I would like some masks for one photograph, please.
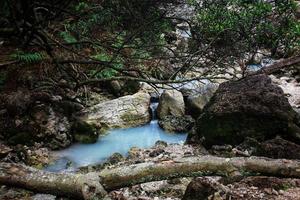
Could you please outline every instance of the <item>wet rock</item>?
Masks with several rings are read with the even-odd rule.
[[[80,115],[79,119],[97,128],[120,128],[131,127],[140,125],[150,122],[151,116],[149,111],[150,99],[150,94],[140,92],[133,95],[124,96],[113,100],[107,101],[101,103],[86,109],[85,111],[79,114]]]
[[[185,106],[183,97],[182,93],[176,90],[165,90],[161,96],[159,102],[159,104],[157,110],[157,114],[159,119],[161,119],[166,116],[170,115],[173,116],[178,116],[176,117],[184,116],[185,112]]]
[[[165,151],[163,149],[159,148],[158,149],[154,149],[154,150],[150,152],[149,156],[151,157],[155,157],[159,156],[159,155],[164,153]]]
[[[74,137],[75,141],[83,143],[93,143],[97,142],[99,134],[99,131],[93,126],[83,121],[78,120],[78,121],[75,122],[72,127],[72,134]]]
[[[164,141],[159,141],[161,140],[158,141],[155,143],[155,147],[166,147],[169,145]]]
[[[179,116],[175,116],[167,115],[169,116],[165,116],[158,121],[158,123],[160,127],[168,132],[175,132],[182,133],[190,131],[194,125],[195,121],[191,116],[183,116],[177,117]]]
[[[131,159],[135,159],[139,158],[141,151],[142,150],[136,147],[132,147],[128,152],[128,158]]]
[[[116,164],[125,160],[125,159],[122,154],[119,153],[115,153],[107,159],[107,163],[111,164],[112,165]]]
[[[198,119],[195,126],[195,131],[190,133],[187,140],[188,143],[201,143],[201,137],[205,138],[203,144],[207,147],[214,145],[230,144],[235,145],[241,143],[247,137],[251,137],[261,141],[273,138],[278,135],[300,141],[300,125],[299,116],[291,107],[281,88],[273,84],[270,78],[265,75],[248,76],[240,81],[235,81],[222,83],[217,91]]]

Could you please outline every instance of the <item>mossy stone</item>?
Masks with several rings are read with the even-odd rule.
[[[97,128],[86,122],[82,121],[78,121],[74,123],[72,127],[72,131],[75,141],[82,143],[93,143],[97,142],[98,138],[98,132]]]

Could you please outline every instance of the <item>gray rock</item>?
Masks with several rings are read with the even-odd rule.
[[[37,194],[31,197],[32,199],[33,200],[56,200],[56,196],[48,194]]]
[[[151,120],[151,116],[149,111],[150,99],[150,95],[146,93],[140,92],[133,95],[124,96],[113,100],[107,101],[101,103],[86,109],[81,115],[80,120],[85,122],[98,128],[118,128],[131,127],[141,125],[147,123]]]
[[[106,162],[107,163],[111,165],[112,165],[116,164],[125,160],[125,159],[122,154],[118,153],[115,153],[109,157]]]
[[[188,97],[186,102],[187,112],[195,118],[198,118],[200,115],[204,107],[210,100],[213,95],[217,89],[217,86],[213,87],[211,87],[199,94],[195,94]]]
[[[277,135],[288,138],[292,138],[300,142],[300,125],[299,116],[292,108],[284,94],[281,88],[272,83],[271,79],[267,75],[248,76],[240,81],[235,81],[222,83],[217,91],[198,119],[195,126],[195,131],[189,133],[187,143],[200,143],[203,136],[205,139],[203,144],[207,147],[214,145],[230,144],[235,145],[241,143],[247,137],[251,137],[261,141],[273,138]]]
[[[182,133],[190,131],[194,125],[195,120],[190,116],[185,116],[179,117],[168,115],[170,116],[166,116],[161,119],[160,119],[158,123],[160,127],[168,132],[175,132]]]
[[[165,90],[161,96],[159,102],[159,104],[157,110],[157,114],[159,119],[161,119],[166,116],[170,115],[175,116],[184,116],[185,112],[185,106],[183,97],[182,93],[176,90]]]

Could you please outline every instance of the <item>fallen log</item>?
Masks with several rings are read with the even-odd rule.
[[[0,184],[23,188],[42,193],[54,194],[54,195],[71,197],[79,199],[96,199],[96,197],[100,199],[106,195],[105,191],[101,185],[101,181],[98,175],[94,173],[84,174],[58,173],[54,173],[48,172],[23,165],[10,163],[0,163]]]
[[[6,163],[0,163],[0,184],[20,187],[39,192],[48,193],[63,196],[69,196],[84,199],[100,199],[104,197],[106,193],[104,190],[108,191],[137,184],[146,182],[164,180],[177,177],[186,177],[211,175],[234,176],[241,176],[245,172],[250,172],[262,175],[267,175],[283,177],[291,177],[300,178],[300,161],[296,160],[274,159],[259,157],[252,157],[244,158],[240,157],[232,158],[224,158],[212,156],[203,156],[201,157],[190,157],[172,160],[159,163],[143,163],[109,169],[105,169],[99,172],[84,174],[56,173],[46,172],[22,165]]]
[[[269,75],[278,71],[300,63],[300,55],[296,56],[280,60],[281,61],[275,62],[275,63],[263,68],[255,72],[250,73],[249,75],[256,75],[264,73],[265,74]]]

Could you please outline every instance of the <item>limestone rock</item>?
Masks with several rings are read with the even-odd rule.
[[[113,100],[107,101],[101,103],[86,109],[81,115],[80,119],[85,122],[98,128],[118,128],[131,127],[141,125],[146,123],[151,120],[151,116],[149,111],[150,99],[150,94],[140,92],[133,95],[124,96]]]
[[[159,104],[157,110],[157,114],[159,119],[161,119],[166,116],[168,115],[175,116],[183,116],[185,113],[185,106],[183,97],[182,93],[176,90],[165,90],[161,96],[159,102]]]
[[[240,143],[247,137],[251,137],[261,141],[273,138],[277,135],[281,135],[286,138],[292,138],[299,141],[300,127],[299,116],[291,107],[281,88],[273,84],[270,78],[265,75],[248,76],[240,81],[222,83],[217,91],[198,119],[195,126],[195,131],[190,133],[187,140],[188,143],[200,143],[203,136],[205,139],[203,144],[208,147],[214,145],[231,144],[235,145]]]

